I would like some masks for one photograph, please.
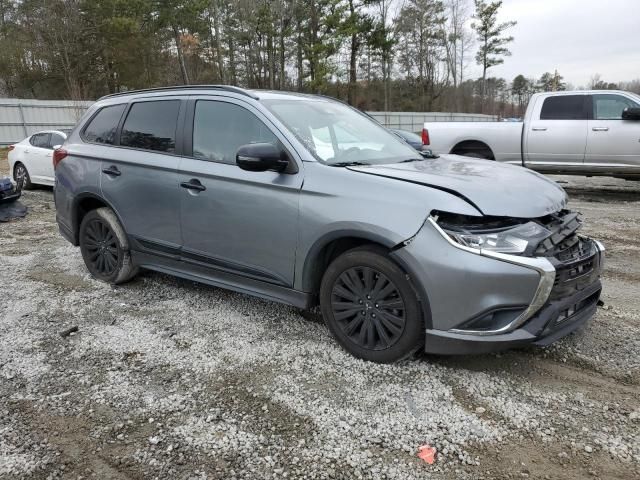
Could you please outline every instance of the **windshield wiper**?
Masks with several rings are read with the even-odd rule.
[[[439,158],[439,155],[435,154],[432,150],[428,149],[429,150],[425,150],[418,152],[425,158],[431,159],[438,158]]]
[[[372,165],[370,163],[357,161],[351,161],[349,162],[340,162],[328,164],[329,166],[336,167],[360,166]]]
[[[438,155],[434,154],[431,150],[424,150],[417,153],[419,153],[420,154],[422,158],[411,158],[397,162],[400,163],[406,163],[420,161],[427,159],[431,159],[438,158]]]

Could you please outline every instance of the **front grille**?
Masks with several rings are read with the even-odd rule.
[[[556,276],[553,288],[550,297],[551,300],[565,297],[585,288],[593,283],[599,276],[599,256],[597,248],[594,242],[590,239],[580,238],[579,242],[581,245],[580,249],[576,249],[574,258],[565,261],[555,256],[551,260],[556,269]]]
[[[535,250],[534,255],[538,256],[555,257],[562,261],[570,260],[576,256],[578,250],[580,250],[580,238],[576,232],[582,227],[582,222],[578,213],[564,210],[555,214],[542,219],[544,225],[552,234],[541,242]]]
[[[586,298],[561,310],[555,318],[550,322],[549,327],[554,328],[566,322],[587,308],[592,307],[598,300],[600,296],[600,289]]]
[[[564,210],[541,220],[545,227],[551,231],[551,235],[541,242],[535,250],[535,255],[547,257],[556,269],[556,277],[550,297],[550,301],[568,296],[592,284],[599,277],[599,254],[595,243],[590,239],[579,235],[578,231],[583,224],[578,213]]]

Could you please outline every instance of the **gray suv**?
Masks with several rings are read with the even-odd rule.
[[[601,290],[600,274],[605,252],[601,244],[579,234],[580,216],[566,209],[567,194],[553,182],[525,168],[450,155],[427,159],[364,114],[340,102],[320,96],[248,90],[225,86],[193,86],[145,90],[105,96],[93,105],[54,156],[57,220],[62,235],[79,248],[89,271],[95,278],[116,284],[127,281],[142,267],[304,308],[320,305],[325,322],[339,344],[356,357],[378,362],[398,361],[419,350],[438,354],[479,353],[528,344],[546,345],[576,329],[594,314]]]

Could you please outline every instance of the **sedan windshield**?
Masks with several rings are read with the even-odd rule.
[[[321,99],[313,100],[294,100],[266,99],[262,101],[308,149],[321,163],[336,166],[398,163],[405,160],[421,158],[416,151],[372,119],[350,107],[333,101]]]

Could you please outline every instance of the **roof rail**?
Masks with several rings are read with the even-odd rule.
[[[98,100],[120,96],[149,92],[156,92],[176,90],[187,89],[216,89],[223,90],[244,95],[256,100],[259,100],[258,96],[242,88],[228,85],[178,85],[174,86],[158,87],[153,88],[134,90],[109,94],[99,98]]]

